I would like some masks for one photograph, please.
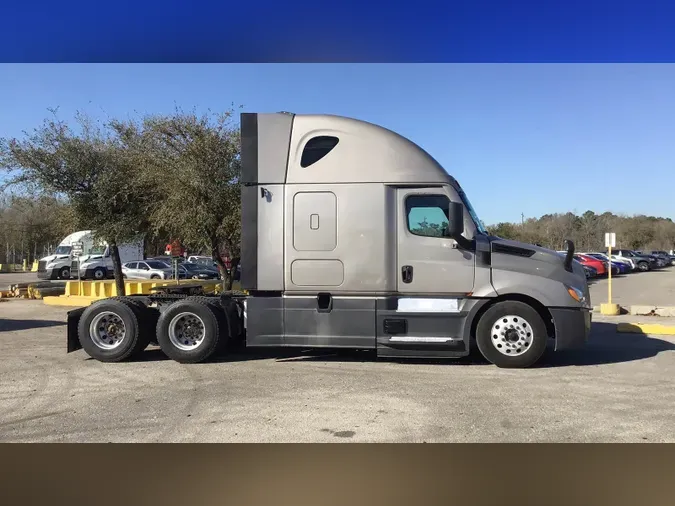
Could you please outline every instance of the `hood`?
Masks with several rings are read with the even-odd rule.
[[[507,270],[514,270],[561,281],[568,284],[578,282],[581,278],[585,284],[585,272],[581,264],[577,260],[572,260],[570,272],[565,269],[565,253],[558,252],[544,247],[496,237],[490,237],[492,267]]]
[[[84,263],[93,261],[103,259],[103,255],[84,255],[79,258],[80,263]]]
[[[41,262],[51,263],[57,260],[70,260],[70,255],[48,255],[50,256],[43,257],[38,260]]]

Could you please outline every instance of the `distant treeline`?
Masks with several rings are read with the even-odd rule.
[[[500,223],[487,227],[490,233],[500,237],[539,245],[561,251],[565,239],[573,239],[577,251],[604,251],[604,235],[607,231],[616,233],[617,247],[638,250],[669,250],[675,248],[675,224],[671,219],[644,215],[628,216],[618,215],[608,212],[598,215],[589,210],[579,216],[570,212],[563,214],[548,214],[538,218],[530,218],[521,223]]]
[[[50,196],[30,196],[14,195],[7,193],[0,193],[0,264],[20,264],[25,260],[30,263],[53,252],[61,240],[79,228],[74,216],[72,207],[64,200]],[[161,237],[154,234],[146,237],[146,255],[151,256],[163,254],[166,245],[170,239],[168,235]]]

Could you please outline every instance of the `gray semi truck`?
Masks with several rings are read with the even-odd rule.
[[[371,123],[333,115],[298,115],[287,113],[244,113],[241,117],[242,293],[201,296],[166,294],[105,299],[68,313],[68,353],[83,348],[89,356],[108,363],[128,359],[155,342],[169,358],[182,363],[198,363],[235,346],[370,349],[379,357],[443,358],[468,356],[474,345],[489,362],[501,367],[528,367],[539,361],[550,343],[556,351],[583,346],[590,332],[591,302],[583,267],[573,260],[574,244],[567,240],[565,255],[536,246],[489,236],[458,182],[427,152],[399,134]]]

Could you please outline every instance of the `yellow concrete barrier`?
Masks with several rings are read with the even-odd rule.
[[[622,322],[617,325],[617,331],[623,333],[632,333],[658,335],[675,335],[675,326],[671,325],[635,323],[632,323]]]
[[[21,264],[0,264],[0,272],[20,272],[21,270]]]
[[[32,263],[31,272],[37,272],[38,270],[38,261],[35,261]]]
[[[104,281],[67,281],[64,295],[47,297],[42,299],[45,304],[59,306],[73,306],[78,307],[87,306],[94,301],[117,296],[116,284],[112,279]],[[222,280],[197,280],[187,279],[178,281],[172,280],[125,280],[125,287],[126,295],[148,295],[154,293],[154,288],[165,286],[190,285],[199,284],[207,294],[220,293],[222,286]],[[234,282],[233,290],[239,290],[240,286],[238,282]]]

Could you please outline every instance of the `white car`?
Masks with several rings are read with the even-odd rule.
[[[192,255],[187,258],[187,262],[190,263],[199,264],[208,267],[213,267],[218,268],[217,264],[212,257],[199,255]]]
[[[636,264],[631,258],[618,256],[616,255],[612,255],[612,262],[628,265],[633,272],[636,268]],[[590,254],[591,256],[603,258],[604,262],[609,260],[607,254],[596,252]]]
[[[173,276],[171,266],[159,260],[144,260],[142,261],[126,262],[122,267],[123,277],[130,279],[169,279]]]

